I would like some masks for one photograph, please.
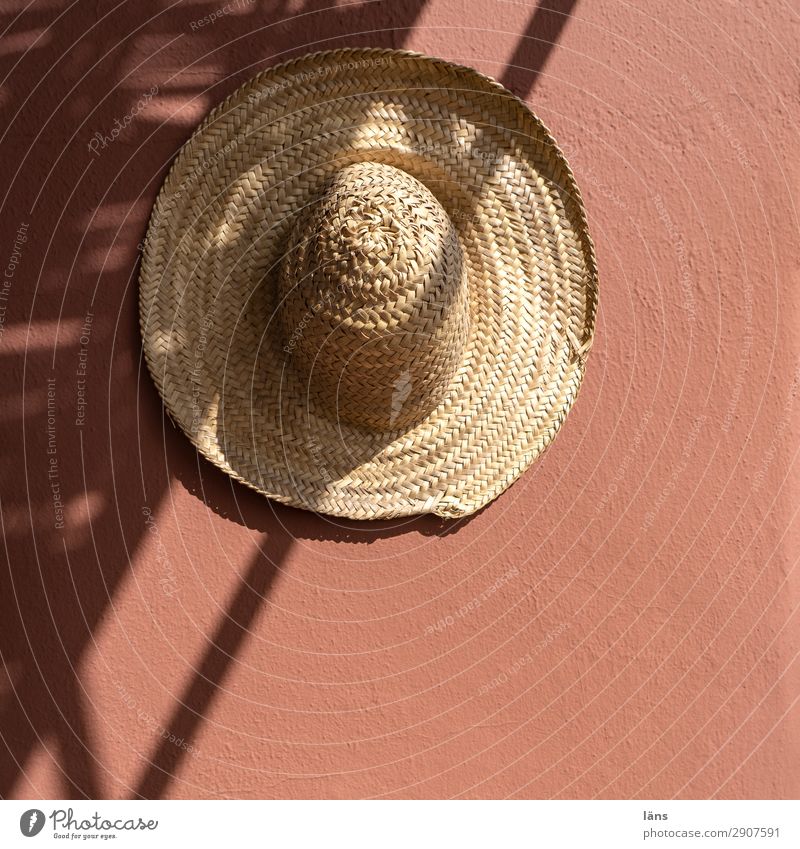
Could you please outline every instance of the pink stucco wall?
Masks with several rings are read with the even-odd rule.
[[[12,272],[0,289],[3,562],[0,571],[0,796],[357,797],[796,797],[800,788],[798,585],[799,284],[798,9],[784,2],[627,3],[616,0],[492,0],[231,2],[216,22],[196,25],[225,2],[33,2],[2,2],[2,261]],[[502,80],[527,100],[563,145],[586,197],[601,273],[601,303],[596,341],[579,401],[546,457],[495,503],[462,526],[426,519],[377,525],[336,522],[272,504],[245,490],[200,459],[165,417],[141,362],[136,299],[137,247],[168,162],[208,109],[257,70],[307,50],[354,44],[407,47],[474,66]],[[91,152],[89,140],[108,135],[118,120],[125,129]]]

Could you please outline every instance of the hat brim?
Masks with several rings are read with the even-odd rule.
[[[596,266],[582,201],[568,164],[547,130],[523,103],[496,82],[471,69],[404,51],[355,49],[312,54],[271,69],[252,79],[213,111],[179,153],[159,196],[148,229],[140,278],[140,315],[146,361],[170,415],[207,458],[243,483],[280,502],[345,518],[390,518],[428,512],[454,518],[475,512],[504,491],[550,444],[577,395],[593,333],[597,294]],[[382,162],[405,170],[426,185],[448,213],[458,233],[468,270],[470,329],[462,364],[439,405],[414,426],[387,433],[358,427],[316,407],[305,378],[292,365],[292,353],[278,319],[277,272],[296,215],[316,198],[325,181],[343,166],[362,161]]]

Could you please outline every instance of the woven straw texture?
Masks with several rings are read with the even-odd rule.
[[[147,235],[140,280],[140,314],[146,362],[171,416],[207,458],[244,483],[281,502],[345,518],[390,518],[429,512],[455,518],[475,512],[505,490],[550,443],[575,399],[592,339],[597,297],[596,265],[580,195],[565,159],[541,122],[501,85],[469,68],[403,51],[356,49],[310,54],[259,74],[214,110],[179,153],[156,203]]]

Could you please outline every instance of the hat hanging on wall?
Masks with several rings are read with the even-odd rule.
[[[597,293],[595,258],[579,191],[564,157],[543,124],[508,90],[474,70],[405,51],[350,48],[308,55],[257,75],[215,109],[181,150],[158,197],[149,226],[141,269],[140,316],[147,364],[169,413],[205,457],[245,484],[280,502],[341,517],[386,518],[427,513],[456,518],[475,512],[505,490],[550,443],[575,399],[592,339]]]

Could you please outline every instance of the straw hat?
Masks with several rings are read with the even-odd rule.
[[[404,51],[349,49],[307,55],[259,74],[215,109],[181,150],[161,191],[150,222],[141,269],[140,310],[146,360],[169,413],[204,455],[234,477],[277,501],[328,514],[354,518],[388,518],[429,512],[454,518],[475,512],[505,490],[551,442],[576,396],[592,338],[596,306],[596,266],[581,198],[566,161],[548,132],[526,106],[496,82],[468,68]]]

